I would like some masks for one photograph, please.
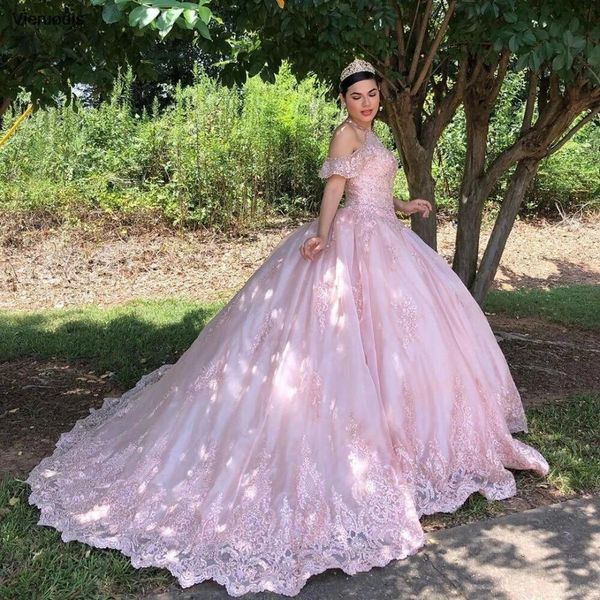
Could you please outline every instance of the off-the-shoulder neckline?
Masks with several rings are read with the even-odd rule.
[[[356,155],[368,145],[368,141],[367,138],[369,134],[377,139],[378,139],[375,133],[371,130],[366,130],[367,137],[365,137],[365,141],[355,150],[351,154],[335,157],[328,157],[327,160],[339,160],[348,159]]]

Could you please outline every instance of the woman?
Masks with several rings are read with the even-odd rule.
[[[528,430],[522,404],[503,355],[481,309],[444,259],[397,219],[394,208],[427,217],[432,206],[426,201],[398,202],[391,193],[398,162],[370,129],[379,108],[379,90],[373,66],[357,59],[342,71],[340,91],[350,117],[336,130],[320,176],[327,180],[319,217],[290,233],[176,362],[150,373],[120,399],[110,399],[60,438],[53,455],[42,460],[26,479],[33,489],[28,501],[42,509],[39,523],[61,530],[63,541],[78,540],[97,547],[120,549],[136,568],[153,565],[170,569],[183,587],[211,578],[226,586],[231,596],[266,590],[296,596],[311,575],[336,567],[351,575],[414,553],[425,543],[419,517],[424,514],[455,511],[476,490],[489,499],[504,499],[516,493],[514,476],[507,468],[548,472],[548,464],[536,450],[512,438],[511,432]],[[344,192],[346,205],[337,209]]]

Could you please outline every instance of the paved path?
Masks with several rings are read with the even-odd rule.
[[[329,570],[310,578],[295,600],[440,600],[445,599],[492,600],[600,600],[600,497],[568,501],[488,520],[444,530],[429,535],[427,544],[416,554],[404,560],[393,561],[386,566],[350,576],[339,570]],[[224,600],[231,598],[222,586],[211,580],[185,589],[178,588],[168,592],[144,597],[149,600]],[[245,595],[241,599],[272,600],[290,597],[265,592]]]

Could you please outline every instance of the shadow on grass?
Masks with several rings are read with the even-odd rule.
[[[6,313],[0,321],[0,360],[11,360],[26,356],[35,356],[46,359],[81,360],[87,361],[94,370],[114,372],[118,382],[129,389],[144,374],[165,363],[173,363],[192,343],[207,323],[221,308],[222,304],[204,306],[187,302],[173,300],[156,302],[135,301],[116,308],[100,309],[96,307],[35,313]]]
[[[497,290],[490,291],[485,300],[484,307],[487,312],[500,312],[513,316],[530,316],[584,328],[590,330],[600,331],[600,286],[590,285],[572,285],[545,290],[539,289]]]

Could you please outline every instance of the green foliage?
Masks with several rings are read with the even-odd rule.
[[[533,184],[528,191],[523,209],[523,213],[556,214],[558,207],[568,214],[580,209],[591,212],[600,210],[600,167],[595,159],[600,148],[600,128],[592,122],[584,128],[558,152],[541,162],[540,167]],[[488,138],[487,157],[488,164],[517,138],[521,127],[525,105],[526,83],[524,72],[508,72],[492,114]],[[466,150],[465,115],[461,106],[452,122],[443,133],[438,148],[438,160],[434,163],[433,174],[437,182],[437,192],[438,204],[445,206],[454,206],[454,199],[459,196]],[[500,203],[508,185],[510,170],[502,177],[490,198],[491,202]]]
[[[0,15],[0,100],[7,98],[15,99],[23,90],[27,92],[35,106],[54,105],[56,95],[61,92],[70,98],[72,83],[88,83],[99,89],[110,89],[118,67],[127,63],[135,67],[136,75],[141,78],[152,78],[154,71],[150,62],[143,59],[161,42],[157,38],[112,19],[102,20],[102,8],[93,4],[92,0],[65,0],[59,3],[45,0],[3,0]],[[124,11],[140,3],[107,0],[104,8],[110,5]],[[195,33],[178,27],[177,37],[191,39]],[[206,27],[203,19],[211,17],[205,13],[199,20]],[[174,0],[162,0],[161,4],[172,3]]]
[[[161,38],[165,37],[175,25],[184,29],[196,29],[201,35],[210,40],[208,25],[213,15],[207,5],[210,0],[197,0],[193,2],[174,0],[146,0],[142,5],[134,0],[89,0],[93,6],[102,6],[102,17],[105,22],[110,24],[125,21],[132,27],[136,27],[140,29],[147,27],[158,31]]]
[[[526,196],[525,210],[529,212],[544,213],[553,213],[557,212],[570,213],[577,209],[586,212],[600,209],[600,163],[596,158],[600,152],[600,129],[596,123],[584,128],[563,146],[560,151],[552,155],[541,163],[536,177]]]
[[[293,215],[317,211],[323,184],[315,175],[327,152],[331,130],[342,118],[334,104],[326,100],[327,90],[314,77],[298,82],[284,64],[272,85],[253,77],[241,88],[227,88],[196,68],[194,85],[176,88],[174,104],[161,113],[156,102],[152,113],[132,114],[129,98],[132,75],[131,70],[118,78],[110,100],[93,109],[64,105],[36,112],[0,150],[0,203],[3,209],[31,211],[61,221],[84,219],[89,212],[128,213],[147,210],[160,212],[172,224],[226,229],[256,222],[275,212]]]
[[[233,42],[236,56],[227,66],[224,76],[228,83],[241,82],[247,71],[271,78],[282,60],[290,60],[298,77],[314,72],[336,84],[341,68],[357,54],[382,65],[387,57],[392,67],[386,69],[388,79],[404,85],[417,35],[409,32],[416,10],[423,12],[426,3],[415,0],[393,3],[386,0],[363,0],[287,2],[283,11],[272,0],[254,0],[239,4],[213,0],[211,5],[223,19],[221,26],[216,25],[212,31],[215,42],[232,37],[229,22],[237,33]],[[458,0],[449,27],[434,57],[434,71],[445,61],[455,61],[466,47],[471,54],[482,54],[490,58],[505,49],[512,53],[518,70],[529,68],[536,71],[550,68],[564,80],[571,79],[579,72],[595,83],[599,82],[600,58],[598,4],[573,0],[544,0],[540,2],[521,2],[517,0]],[[432,40],[449,3],[440,0],[433,0],[429,34]],[[396,61],[399,51],[395,34],[398,12],[403,20],[406,54],[403,67],[399,68]],[[253,44],[240,47],[248,41],[243,35],[244,31],[256,32]]]
[[[244,88],[244,103],[239,132],[238,147],[241,154],[239,164],[246,172],[246,179],[252,183],[247,190],[250,199],[267,198],[282,212],[300,212],[306,209],[314,209],[320,187],[315,177],[322,159],[327,152],[328,140],[332,128],[339,120],[339,115],[334,105],[325,100],[325,90],[312,76],[298,83],[291,73],[288,65],[284,64],[272,84],[266,84],[255,76]]]

